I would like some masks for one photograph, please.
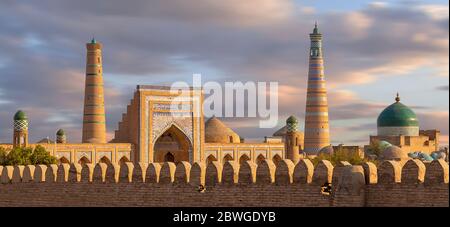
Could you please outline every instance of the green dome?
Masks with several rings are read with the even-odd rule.
[[[377,127],[401,127],[420,126],[416,115],[411,109],[400,102],[399,103],[400,99],[397,95],[396,102],[392,104],[383,110],[379,116],[377,120]]]
[[[290,116],[286,121],[287,124],[297,124],[298,122],[298,121],[294,116]]]
[[[392,144],[386,141],[380,141],[378,144],[379,149],[383,151],[384,150],[389,147],[393,145]]]
[[[28,120],[27,116],[26,116],[25,112],[24,112],[21,110],[19,110],[19,112],[18,110],[14,116],[14,120]]]
[[[56,134],[58,136],[64,136],[65,134],[65,133],[63,129],[59,129]]]

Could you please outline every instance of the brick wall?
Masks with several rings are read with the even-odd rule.
[[[269,159],[258,166],[250,161],[241,165],[230,162],[223,164],[214,161],[207,166],[202,163],[191,164],[184,162],[178,164],[168,163],[133,164],[127,163],[121,166],[101,163],[94,166],[89,164],[83,167],[77,164],[24,166],[14,166],[0,167],[1,182],[0,187],[0,206],[172,206],[206,206],[210,207],[233,206],[258,207],[271,206],[291,207],[304,206],[448,206],[448,164],[440,159],[426,165],[416,159],[406,162],[384,162],[377,169],[371,162],[360,166],[352,166],[342,162],[334,168],[328,161],[322,161],[315,169],[307,159],[295,164],[288,160],[281,161],[276,167]],[[321,185],[332,180],[332,193],[328,195],[321,193]],[[201,192],[197,189],[201,183],[207,189]]]

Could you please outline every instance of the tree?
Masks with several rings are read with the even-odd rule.
[[[30,148],[23,148],[17,147],[15,148],[14,148],[7,154],[5,164],[3,165],[27,165],[31,164],[30,160],[30,156],[31,156],[33,150]]]
[[[7,157],[7,153],[5,148],[1,147],[0,148],[0,165],[4,165],[5,160],[6,162]]]
[[[331,154],[329,154],[321,153],[311,160],[314,166],[315,166],[322,160],[326,160],[330,161],[335,167],[340,161],[346,161],[353,165],[360,165],[369,160],[360,157],[358,153],[349,151],[344,149],[340,147],[339,147]]]
[[[34,149],[34,150],[30,158],[31,163],[35,165],[38,164],[46,164],[44,165],[52,164],[56,164],[57,160],[56,158],[50,155],[50,153],[45,150],[45,148],[39,145]]]
[[[0,147],[0,165],[31,165],[42,164],[46,165],[51,164],[56,164],[57,160],[55,157],[51,156],[49,152],[47,152],[43,146],[37,145],[34,150],[28,146],[27,148],[17,147],[8,152],[4,149]]]
[[[370,144],[368,150],[371,153],[377,156],[377,157],[381,157],[380,156],[382,152],[381,148],[380,147],[380,141],[378,140],[372,140]]]

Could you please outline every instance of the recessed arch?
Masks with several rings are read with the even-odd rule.
[[[129,162],[131,161],[127,158],[129,157],[123,156],[119,161],[119,165],[121,165],[121,166],[127,162]]]
[[[217,158],[212,154],[211,154],[207,157],[206,162],[206,164],[212,163],[213,161],[217,161]]]
[[[261,154],[257,156],[256,162],[258,165],[262,164],[265,160],[266,159],[264,155],[262,154]]]
[[[250,161],[251,160],[248,156],[247,154],[242,154],[244,155],[241,155],[240,159],[239,157],[239,162],[241,165],[247,161]]]
[[[108,157],[104,156],[99,160],[99,163],[104,163],[108,165],[112,164],[111,163],[110,159]]]
[[[173,122],[165,126],[163,130],[160,131],[162,132],[157,133],[156,136],[154,134],[153,144],[156,144],[157,139],[158,139],[164,134],[171,128],[174,127],[180,131],[189,141],[191,144],[193,143],[191,139],[188,135],[176,122]]]
[[[235,159],[229,154],[228,154],[224,156],[222,160],[223,163],[226,163],[228,161],[232,161]]]
[[[167,152],[164,157],[164,162],[175,162],[175,157],[171,152]]]
[[[85,156],[83,156],[83,157],[79,159],[78,163],[83,166],[92,162]]]
[[[192,144],[188,137],[179,127],[173,124],[165,130],[156,140],[153,147],[153,152],[154,162],[164,162],[172,160],[173,162],[177,163],[182,161],[186,161],[190,162],[190,160],[192,149]]]
[[[62,157],[58,160],[60,164],[65,163],[69,164],[70,162],[67,158],[63,156],[64,157]]]
[[[282,159],[278,154],[277,154],[273,156],[272,160],[276,166]]]

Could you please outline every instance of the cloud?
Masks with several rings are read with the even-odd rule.
[[[426,130],[427,129],[436,129],[440,130],[443,135],[448,135],[449,133],[449,112],[447,111],[436,111],[438,112],[433,112],[417,113],[420,125],[421,128]]]
[[[436,20],[444,20],[449,18],[449,7],[444,5],[434,5],[430,4],[432,5],[420,5],[416,7],[419,11],[424,12],[432,18]]]
[[[449,85],[441,85],[443,86],[439,86],[435,89],[442,91],[449,91]]]
[[[329,91],[330,116],[332,121],[344,121],[351,127],[356,127],[354,120],[375,121],[377,114],[390,103],[379,103],[349,91],[348,87],[382,81],[394,76],[403,76],[407,82],[408,75],[423,68],[431,69],[430,77],[448,78],[448,19],[442,15],[448,6],[430,5],[395,7],[390,4],[377,3],[362,9],[343,12],[320,12],[315,8],[302,6],[288,0],[262,0],[257,5],[252,1],[215,1],[201,0],[195,4],[186,4],[182,1],[139,1],[128,2],[116,0],[90,1],[68,1],[44,0],[37,3],[18,3],[11,1],[4,2],[0,10],[0,106],[0,141],[10,141],[11,117],[18,108],[27,109],[33,121],[33,141],[54,133],[59,127],[64,127],[72,141],[80,140],[85,62],[85,43],[93,35],[104,44],[103,54],[108,134],[112,134],[133,93],[134,85],[142,83],[159,83],[178,78],[190,78],[191,73],[202,73],[205,79],[224,81],[278,81],[280,86],[280,125],[284,124],[284,118],[292,114],[303,119],[307,78],[309,35],[315,20],[319,20],[319,28],[324,34],[325,70]],[[271,129],[257,130],[257,120],[245,122],[237,119],[227,122],[244,137],[260,137],[273,134]],[[363,128],[355,131],[367,133]]]

